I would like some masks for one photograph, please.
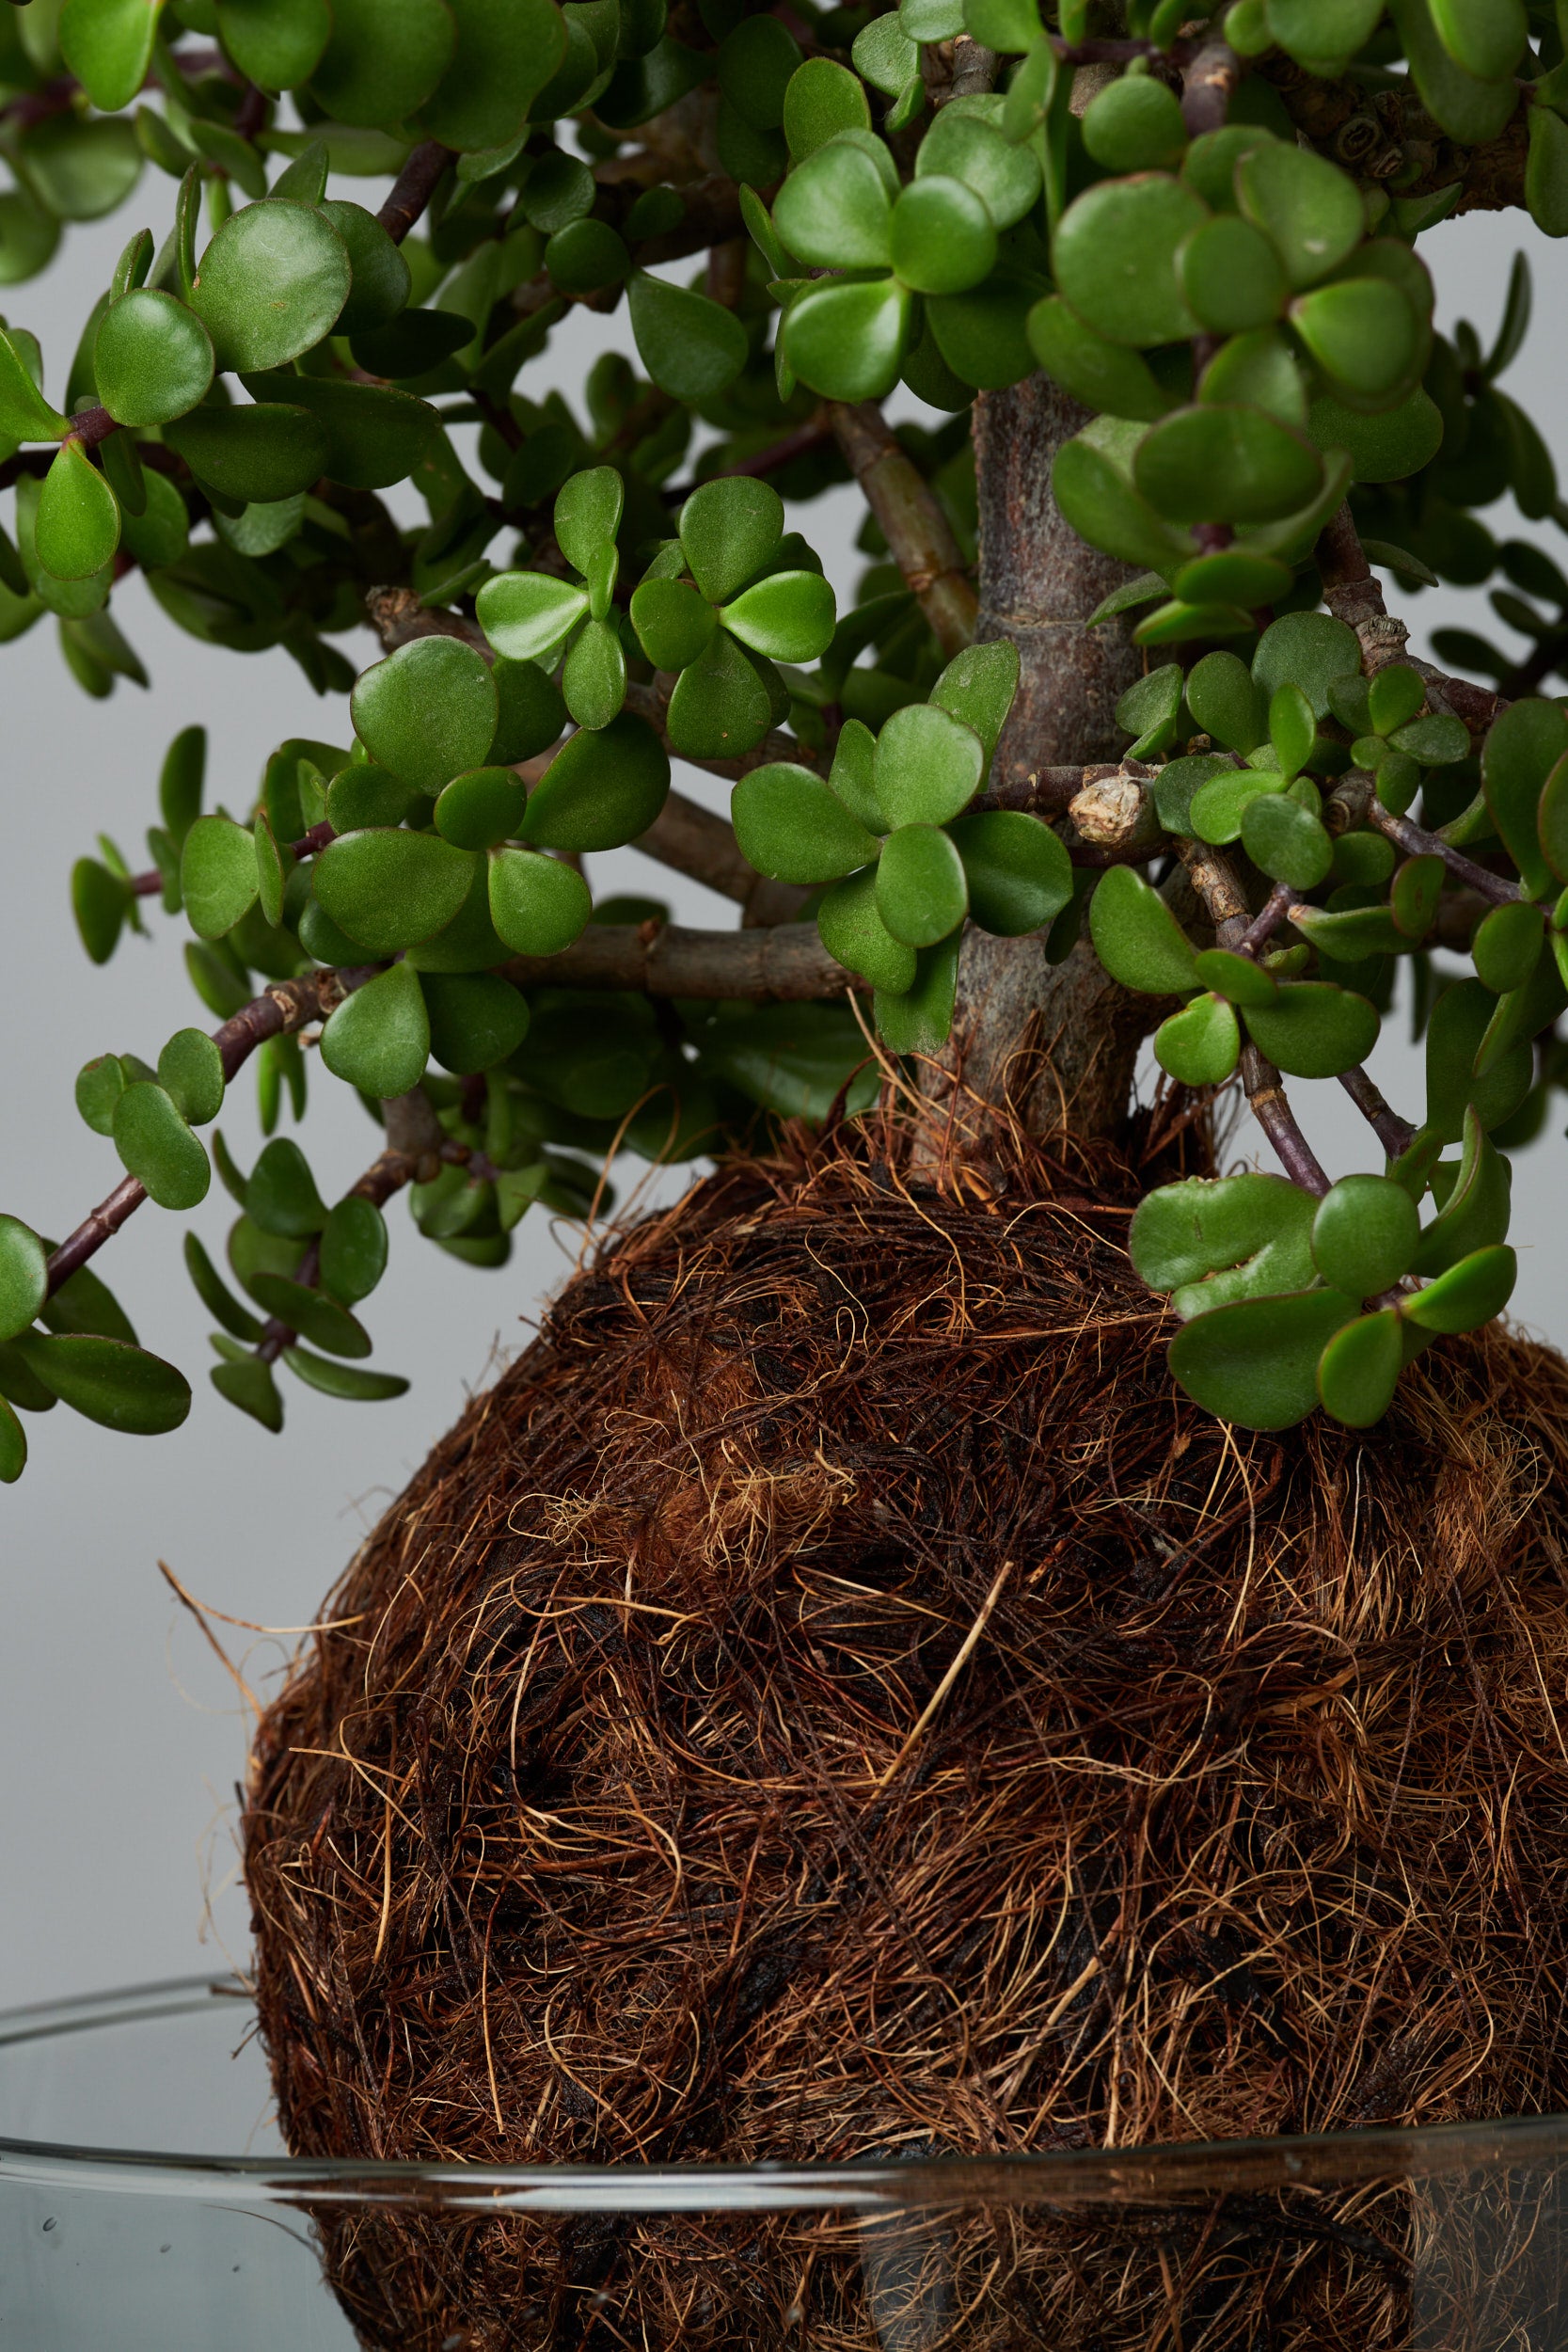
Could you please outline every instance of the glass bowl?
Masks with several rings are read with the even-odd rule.
[[[190,1979],[0,2014],[0,2347],[5,2352],[653,2352],[686,2344],[757,2352],[1568,2352],[1568,2117],[994,2159],[634,2169],[448,2167],[291,2160],[278,2138],[248,1997],[239,1983]],[[464,2281],[483,2273],[489,2298],[469,2311]],[[497,2275],[515,2277],[515,2298],[494,2296]]]

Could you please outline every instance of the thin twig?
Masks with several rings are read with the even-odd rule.
[[[454,152],[435,139],[422,141],[410,151],[393,186],[379,211],[376,218],[395,243],[401,244],[421,217],[444,175],[456,159]]]
[[[1370,1125],[1390,1160],[1398,1160],[1408,1148],[1417,1132],[1416,1128],[1394,1111],[1364,1068],[1359,1066],[1339,1074],[1339,1083]]]
[[[650,922],[640,926],[592,925],[574,945],[552,957],[516,957],[499,969],[518,987],[545,983],[570,988],[635,991],[657,997],[689,997],[711,1001],[741,997],[794,1001],[826,1000],[867,984],[829,957],[814,923],[793,923],[749,930],[709,930]]]

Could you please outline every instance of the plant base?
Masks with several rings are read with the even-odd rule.
[[[1098,1156],[1001,1137],[987,1163],[910,1179],[909,1135],[892,1124],[718,1173],[569,1283],[537,1343],[465,1415],[357,1555],[261,1731],[245,1829],[262,2013],[286,2131],[300,2153],[563,2163],[689,2163],[1025,2151],[1448,2121],[1568,2106],[1562,2010],[1568,1766],[1552,1708],[1568,1675],[1568,1367],[1550,1351],[1502,1336],[1434,1347],[1370,1439],[1319,1425],[1257,1438],[1212,1423],[1174,1391],[1163,1364],[1169,1327],[1122,1255],[1136,1184]],[[943,2239],[942,2301],[918,2259],[870,2289],[861,2246],[787,2215],[423,2224],[406,2214],[325,2223],[340,2293],[369,2342],[412,2352],[554,2347],[1148,2346],[1164,2335],[1180,2280],[1188,2346],[1406,2345],[1413,2201],[1404,2191],[1102,2232],[1068,2216],[1029,2233],[972,2220]]]

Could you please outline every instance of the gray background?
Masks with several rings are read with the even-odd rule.
[[[499,1276],[464,1267],[420,1242],[394,1204],[392,1268],[367,1308],[381,1362],[417,1375],[406,1399],[371,1408],[327,1401],[287,1378],[289,1430],[277,1440],[221,1403],[206,1380],[208,1323],[180,1264],[181,1220],[145,1207],[103,1261],[144,1341],[183,1364],[196,1389],[190,1422],[170,1439],[125,1440],[60,1411],[28,1422],[34,1460],[0,1501],[0,2005],[245,1962],[246,1912],[234,1877],[233,1788],[245,1766],[247,1717],[231,1683],[157,1574],[160,1558],[212,1608],[278,1629],[308,1623],[361,1535],[475,1386],[527,1338],[529,1320],[576,1260],[582,1236],[534,1213],[523,1221],[512,1265]],[[200,647],[170,627],[135,576],[117,591],[114,610],[154,677],[150,695],[122,683],[106,704],[88,701],[65,675],[49,621],[0,654],[0,1207],[59,1235],[110,1188],[119,1171],[110,1148],[76,1120],[70,1084],[82,1060],[107,1048],[154,1054],[171,1028],[202,1018],[185,982],[174,927],[153,911],[150,942],[130,940],[103,972],[81,955],[66,912],[69,866],[102,827],[138,863],[163,749],[177,727],[199,720],[213,731],[209,798],[247,805],[269,746],[294,731],[346,740],[346,708],[318,702],[287,655],[244,657]],[[1542,320],[1509,384],[1568,462],[1554,390],[1564,350],[1553,319],[1565,283],[1562,257],[1513,215],[1465,219],[1425,239],[1446,324],[1464,314],[1491,333],[1515,246],[1530,244]],[[73,230],[45,279],[9,291],[8,315],[40,333],[57,393],[83,318],[134,225],[166,226],[171,184],[150,173],[136,199],[110,222]],[[1561,1182],[1550,1142],[1521,1162],[1516,1223],[1534,1327],[1568,1342],[1568,1256],[1547,1188]],[[374,1153],[374,1132],[343,1088],[317,1085],[306,1139],[324,1191],[332,1198]],[[575,386],[594,350],[626,339],[623,322],[578,313],[523,378],[523,389]],[[1335,1172],[1375,1164],[1337,1088],[1300,1089],[1307,1125]],[[854,580],[858,494],[846,491],[804,516],[843,592]],[[687,920],[728,921],[729,910],[630,854],[596,862],[595,880],[664,889]],[[290,1646],[289,1636],[214,1627],[250,1684],[265,1690]],[[1419,1105],[1418,1076],[1396,1017],[1373,1064],[1395,1103]],[[1407,602],[1418,651],[1433,625],[1475,615],[1483,599],[1444,593]],[[258,1146],[252,1089],[238,1084],[222,1122],[245,1162]],[[193,1223],[217,1257],[230,1210],[217,1187]],[[682,784],[722,804],[722,789],[687,775]],[[370,636],[344,643],[357,662],[374,658]]]

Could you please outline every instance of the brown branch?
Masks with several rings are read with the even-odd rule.
[[[763,929],[719,931],[649,923],[639,926],[591,926],[574,945],[554,957],[516,957],[499,969],[516,986],[546,984],[573,988],[640,992],[653,996],[704,999],[768,998],[783,1002],[829,999],[866,984],[830,958],[813,923],[792,923]]]
[[[1395,816],[1384,808],[1374,796],[1368,810],[1368,823],[1410,856],[1438,855],[1457,881],[1494,905],[1511,904],[1527,898],[1522,888],[1477,864],[1442,838],[1405,817]]]
[[[373,976],[376,966],[343,969],[323,968],[305,977],[277,982],[210,1034],[219,1049],[226,1083],[256,1049],[272,1037],[294,1033],[309,1022],[330,1012],[342,998]],[[54,1295],[71,1274],[97,1253],[148,1197],[139,1180],[127,1176],[52,1253],[47,1264],[48,1295]]]
[[[761,877],[741,852],[732,825],[725,818],[673,789],[654,824],[630,846],[740,905],[747,927],[793,921],[807,895],[805,890]]]
[[[950,658],[974,640],[979,604],[954,532],[937,496],[895,437],[876,403],[831,404],[830,416],[841,449],[886,539],[891,553],[920,605],[943,654]]]
[[[827,407],[820,407],[806,421],[747,458],[721,469],[717,478],[762,478],[790,464],[799,456],[809,453],[834,437],[832,420]]]
[[[1243,1046],[1240,1064],[1243,1084],[1251,1107],[1291,1183],[1320,1198],[1331,1188],[1328,1177],[1298,1124],[1284,1089],[1280,1072],[1249,1039]],[[1254,921],[1229,862],[1217,850],[1198,841],[1183,839],[1180,846],[1181,858],[1196,894],[1214,925],[1218,946],[1241,953]]]
[[[433,138],[420,143],[409,152],[392,188],[376,215],[379,222],[395,243],[401,244],[421,217],[445,173],[456,159],[453,151]]]
[[[1225,126],[1230,103],[1240,85],[1243,70],[1239,57],[1221,39],[1205,43],[1194,57],[1183,76],[1182,114],[1189,135],[1194,138]]]
[[[1508,704],[1494,691],[1449,675],[1406,651],[1409,632],[1405,623],[1387,612],[1383,588],[1369,565],[1348,502],[1340,506],[1320,535],[1315,551],[1329,612],[1353,628],[1360,644],[1367,674],[1370,676],[1396,660],[1416,672],[1426,682],[1428,706],[1433,711],[1459,716],[1474,738],[1482,735]]]
[[[1417,1132],[1416,1128],[1394,1111],[1364,1068],[1359,1066],[1339,1074],[1339,1083],[1372,1128],[1389,1159],[1398,1160],[1407,1149]]]

